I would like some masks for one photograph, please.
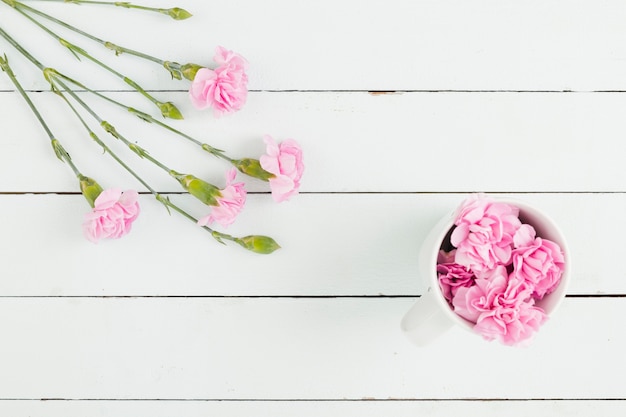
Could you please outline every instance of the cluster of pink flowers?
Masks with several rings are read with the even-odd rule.
[[[447,252],[441,249],[437,266],[440,287],[445,298],[457,314],[475,324],[473,329],[490,341],[496,339],[507,345],[516,345],[530,338],[547,318],[545,312],[535,303],[555,290],[559,283],[564,269],[564,255],[562,249],[554,242],[536,236],[534,226],[520,222],[518,208],[509,204],[495,201],[483,195],[474,195],[459,207],[449,243],[455,248]]]
[[[197,72],[190,87],[189,94],[193,105],[198,109],[213,108],[214,115],[218,117],[225,113],[233,112],[242,108],[246,101],[248,92],[247,86],[248,80],[246,72],[248,63],[241,55],[220,46],[216,48],[216,52],[213,59],[218,65],[215,69],[205,68],[200,68]]]
[[[85,215],[83,226],[85,236],[92,242],[97,242],[102,239],[119,238],[130,232],[132,224],[139,214],[138,195],[136,191],[127,191],[123,193],[118,189],[110,189],[101,192],[95,200],[93,209]],[[266,135],[264,139],[266,146],[266,154],[260,157],[259,163],[269,176],[268,180],[273,199],[277,202],[286,201],[299,192],[300,181],[304,171],[304,167],[301,148],[295,140],[289,138],[278,145],[271,136]],[[210,200],[211,212],[198,220],[198,225],[203,226],[217,223],[224,227],[231,225],[242,210],[245,204],[247,193],[242,182],[234,182],[238,171],[234,167],[227,172],[226,183],[223,189],[218,189],[209,184],[212,195]]]
[[[272,176],[268,180],[273,199],[277,202],[287,201],[291,197],[298,194],[301,178],[304,171],[304,166],[302,156],[302,149],[294,139],[287,139],[278,145],[271,136],[267,135],[264,138],[266,145],[266,153],[259,160],[260,166]],[[232,183],[236,176],[236,169],[232,168],[227,175],[227,183],[224,189],[220,190],[210,214],[200,219],[197,223],[202,226],[216,222],[223,226],[231,225],[242,210],[246,200],[246,191],[242,182]]]
[[[216,50],[213,58],[217,66],[213,69],[191,64],[185,66],[190,72],[185,72],[185,77],[193,80],[188,94],[194,106],[198,109],[212,108],[216,117],[241,109],[246,102],[248,77],[246,73],[248,63],[241,55],[220,46]],[[283,202],[298,194],[304,169],[301,146],[292,138],[279,143],[267,135],[263,138],[266,145],[266,153],[257,160],[248,158],[240,161],[227,158],[242,172],[268,182],[273,199],[277,202]],[[122,237],[131,230],[131,226],[139,213],[136,191],[127,191],[123,193],[117,189],[103,191],[96,183],[98,192],[88,199],[93,207],[92,211],[86,214],[83,226],[85,237],[94,242],[104,239]],[[226,185],[221,189],[190,175],[181,174],[177,178],[185,188],[211,208],[210,212],[197,221],[197,225],[204,226],[216,223],[225,228],[233,223],[245,205],[247,194],[244,182],[235,182],[237,168],[231,168],[226,175]],[[249,165],[236,165],[244,161]]]

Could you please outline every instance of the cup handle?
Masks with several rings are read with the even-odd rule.
[[[436,295],[432,290],[432,288],[428,288],[428,292],[420,297],[402,319],[401,326],[406,335],[412,342],[418,346],[425,346],[437,338],[451,328],[454,323],[445,315],[436,299]]]

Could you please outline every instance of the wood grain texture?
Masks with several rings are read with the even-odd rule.
[[[173,415],[181,415],[191,417],[203,417],[209,414],[225,416],[287,417],[295,415],[306,417],[323,415],[331,417],[349,416],[380,417],[392,415],[399,417],[410,417],[424,414],[435,417],[442,417],[452,415],[480,415],[486,417],[494,417],[504,415],[515,417],[524,417],[531,414],[540,417],[559,415],[582,417],[595,413],[610,417],[622,417],[626,408],[625,401],[549,401],[464,401],[371,401],[237,401],[53,401],[0,401],[0,411],[15,417],[29,417],[41,415],[61,415],[65,417],[82,417],[86,415],[95,417],[114,416],[149,415],[153,417],[169,417]]]
[[[149,16],[109,9],[59,4],[42,5],[51,12],[60,12],[71,21],[110,41],[172,60],[210,63],[215,45],[223,45],[241,52],[252,63],[251,88],[261,90],[564,90],[590,91],[626,89],[626,46],[623,41],[623,27],[626,11],[621,0],[574,0],[565,5],[559,0],[534,0],[521,3],[513,0],[488,0],[469,3],[463,0],[430,0],[411,2],[401,0],[347,1],[320,0],[316,2],[273,0],[258,2],[205,2],[189,0],[149,2],[158,7],[183,6],[194,13],[194,18],[177,23],[159,15]],[[44,45],[45,64],[78,74],[77,64],[67,65],[70,54],[41,34],[24,34],[24,20],[3,6],[0,23],[28,46]],[[181,83],[168,82],[169,74],[155,67],[147,71],[132,58],[121,56],[116,65],[148,87],[153,89],[174,88]],[[119,89],[121,84],[112,77],[88,74],[85,79],[107,89]],[[78,44],[103,57],[112,57],[111,52],[81,40]],[[42,78],[32,78],[32,88],[45,86]],[[83,68],[94,68],[85,62]],[[7,86],[5,79],[0,86]]]
[[[0,346],[0,363],[6,377],[0,380],[2,398],[147,399],[356,399],[532,399],[541,398],[564,399],[624,399],[624,387],[606,376],[626,373],[626,363],[616,360],[626,346],[622,319],[626,305],[625,298],[591,299],[568,299],[538,333],[531,347],[517,349],[483,341],[479,336],[455,327],[429,346],[417,350],[402,333],[398,322],[414,301],[410,299],[292,299],[120,298],[26,299],[6,298],[0,300],[1,330],[5,340]]]
[[[589,94],[585,93],[411,93],[388,95],[373,95],[365,93],[263,93],[252,93],[242,112],[215,121],[209,113],[192,110],[185,93],[169,94],[187,116],[186,121],[170,123],[200,140],[225,150],[233,157],[257,157],[264,152],[263,135],[270,134],[278,140],[296,138],[305,150],[306,174],[301,184],[304,192],[457,192],[461,191],[532,192],[625,192],[622,157],[626,153],[625,128],[626,97],[620,93]],[[0,155],[0,190],[16,192],[77,191],[76,182],[70,170],[56,160],[42,130],[16,93],[0,93],[3,105],[16,111],[0,113],[0,122],[5,128]],[[222,184],[227,165],[179,138],[108,105],[92,100],[94,109],[128,139],[137,143],[170,167],[182,172],[191,172],[217,184]],[[34,94],[35,102],[49,119],[52,130],[65,145],[77,164],[86,174],[120,187],[138,187],[138,182],[124,172],[91,141],[79,123],[53,94]],[[155,188],[161,191],[177,192],[182,190],[175,180],[129,151],[94,124],[93,129]],[[135,94],[112,94],[117,98],[147,111],[146,102]],[[265,184],[252,182],[250,189],[258,191],[268,190]]]

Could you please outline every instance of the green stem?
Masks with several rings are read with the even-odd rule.
[[[84,0],[44,0],[42,1],[71,3],[78,4],[90,4],[114,6],[130,9],[135,9],[155,12],[167,15],[176,20],[183,20],[192,16],[190,13],[183,9],[176,7],[168,9],[151,7],[132,4],[129,2],[114,2],[106,1]],[[2,1],[13,3],[15,1],[7,0]]]
[[[183,210],[179,207],[173,204],[168,198],[163,196],[159,194],[155,194],[155,198],[167,207],[171,208],[191,221],[197,225],[198,219]],[[227,234],[216,231],[207,226],[200,226],[204,229],[210,233],[218,242],[223,243],[222,240],[226,240],[234,242],[240,244],[239,241],[240,239]]]
[[[88,125],[80,114],[63,93],[59,91],[59,94],[70,108],[87,131],[90,137],[108,154],[119,164],[145,187],[155,198],[169,209],[170,208],[190,220],[196,225],[199,220],[170,201],[170,198],[164,197],[160,194],[144,180],[131,168],[101,140],[97,136]],[[223,239],[240,244],[240,239],[214,230],[205,225],[201,227],[209,232],[218,242],[223,243]],[[73,99],[77,101],[83,108],[86,104],[76,96],[70,93]],[[57,83],[69,93],[63,83],[57,80]]]
[[[202,142],[183,132],[178,130],[146,113],[129,106],[92,89],[85,85],[55,70],[50,69],[46,69],[46,71],[53,72],[55,76],[62,78],[62,79],[71,83],[77,87],[86,91],[100,98],[126,110],[140,119],[149,123],[153,123],[187,140],[200,147],[205,151],[232,164],[237,161],[228,156],[221,150]]]
[[[73,162],[68,152],[63,147],[58,139],[56,139],[52,132],[36,107],[17,79],[11,68],[5,54],[4,58],[0,58],[0,68],[5,72],[29,107],[34,114],[48,136],[55,153],[60,160],[66,162],[78,178],[82,175]]]
[[[105,131],[121,141],[131,150],[140,157],[146,159],[154,164],[168,173],[172,171],[171,169],[152,156],[137,144],[131,142],[118,132],[113,125],[99,117],[99,115],[92,110],[82,99],[61,80],[53,76],[52,79],[83,108],[96,120]]]
[[[35,58],[26,50],[13,38],[6,32],[0,27],[0,35],[19,52],[41,70],[44,70],[45,68],[42,63]],[[8,0],[1,0],[6,2]]]
[[[156,191],[132,169],[97,136],[89,126],[77,110],[62,92],[58,91],[58,93],[74,114],[79,120],[80,122],[87,131],[90,137],[108,154],[147,189],[154,195],[156,195]]]
[[[67,48],[78,58],[79,54],[122,80],[149,100],[159,108],[163,116],[175,119],[183,119],[182,115],[172,102],[163,103],[159,101],[151,95],[137,83],[133,80],[125,76],[96,58],[92,56],[85,50],[67,41],[54,32],[20,8],[16,6],[15,10],[21,14],[60,43]],[[1,0],[6,2],[11,0]],[[15,4],[21,4],[17,2]]]
[[[160,194],[144,180],[115,153],[96,135],[88,125],[80,114],[63,93],[59,93],[59,94],[77,117],[92,139],[109,155],[128,172],[142,184],[155,198],[169,209],[169,207],[186,218],[197,224],[198,219],[194,217],[176,205],[168,198],[164,197]],[[218,241],[223,244],[222,240],[229,240],[238,243],[239,239],[232,236],[214,230],[206,226],[201,226],[206,230]]]
[[[137,56],[142,58],[159,64],[164,65],[165,61],[138,51],[132,50],[101,39],[70,24],[54,17],[37,9],[31,7],[23,3],[16,1],[14,6],[21,8],[55,23],[65,28],[75,32],[112,50],[117,54],[125,53]],[[61,1],[67,2],[67,0],[58,0]]]

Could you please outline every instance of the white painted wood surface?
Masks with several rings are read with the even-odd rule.
[[[624,415],[626,408],[625,361],[626,273],[619,268],[626,226],[625,122],[626,98],[626,5],[621,1],[428,1],[216,1],[146,1],[157,7],[182,6],[195,13],[189,21],[175,22],[161,16],[97,6],[29,2],[120,44],[170,59],[208,63],[216,44],[236,49],[250,61],[250,97],[244,110],[217,120],[208,112],[197,112],[186,102],[186,83],[169,80],[166,72],[128,56],[116,57],[94,45],[90,50],[183,110],[186,120],[172,124],[237,156],[257,156],[262,150],[262,134],[298,139],[305,151],[306,171],[301,195],[286,204],[274,205],[262,183],[251,181],[248,207],[228,232],[272,234],[284,248],[266,258],[214,243],[210,236],[179,216],[170,216],[150,195],[141,195],[142,214],[129,237],[94,245],[82,239],[80,224],[87,207],[69,170],[53,157],[47,139],[4,75],[0,76],[0,255],[0,416],[271,416],[546,415]],[[567,299],[527,349],[507,349],[455,328],[426,348],[414,348],[399,331],[399,320],[423,290],[416,274],[419,243],[431,225],[474,190],[525,200],[550,213],[568,238],[572,257],[572,282]],[[95,100],[91,104],[126,135],[174,167],[219,182],[226,166],[188,145]],[[117,80],[74,60],[69,53],[31,28],[5,4],[0,4],[0,26],[38,53],[41,62],[80,77],[91,86],[150,112],[144,101]],[[136,182],[121,171],[91,143],[52,93],[30,94],[81,168],[106,186],[137,187]],[[127,161],[157,187],[198,216],[203,211],[166,176],[126,153]],[[0,53],[6,53],[24,86],[35,91],[47,89],[43,78],[1,39]]]

